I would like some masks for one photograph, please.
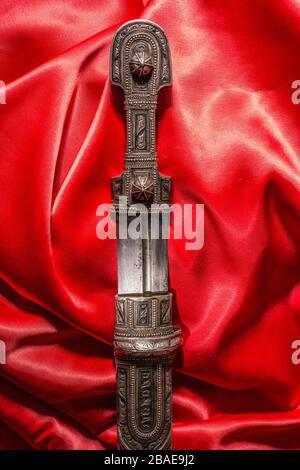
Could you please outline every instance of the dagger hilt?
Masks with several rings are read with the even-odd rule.
[[[116,322],[114,342],[117,376],[118,445],[120,449],[171,449],[172,411],[171,359],[182,343],[180,329],[172,327],[172,295],[168,292],[166,240],[154,240],[150,237],[140,242],[142,256],[133,265],[142,265],[141,274],[129,282],[119,279],[119,292],[115,301]],[[172,83],[170,53],[167,39],[163,30],[157,25],[149,21],[135,20],[125,24],[117,31],[112,44],[110,70],[111,83],[119,86],[124,90],[127,125],[127,147],[124,172],[119,176],[112,178],[112,188],[113,202],[116,210],[120,211],[120,197],[126,197],[126,211],[138,202],[162,214],[170,201],[171,178],[160,174],[157,167],[155,135],[155,114],[158,90]],[[125,245],[125,249],[119,249],[119,257],[133,253],[131,245]],[[162,273],[159,277],[152,263],[160,264]],[[124,274],[124,260],[119,260]],[[156,208],[163,203],[164,209]]]

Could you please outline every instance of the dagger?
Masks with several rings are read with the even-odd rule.
[[[114,349],[117,372],[117,412],[118,448],[125,450],[159,450],[171,448],[172,432],[172,401],[171,368],[172,358],[181,346],[182,341],[180,329],[172,326],[172,295],[169,291],[168,274],[168,246],[164,231],[170,203],[171,178],[160,174],[158,170],[155,137],[155,114],[158,92],[161,88],[172,84],[171,62],[168,41],[163,29],[155,23],[144,20],[136,20],[126,23],[117,30],[112,43],[110,63],[110,79],[112,84],[120,87],[124,90],[127,131],[127,143],[124,172],[112,179],[112,200],[117,215],[118,235],[118,293],[115,299],[115,312],[116,316],[114,340]],[[139,236],[130,236],[130,224],[137,218],[137,212],[141,216],[139,220],[140,227]],[[154,220],[158,221],[158,230],[154,230]]]

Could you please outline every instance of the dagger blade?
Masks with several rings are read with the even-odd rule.
[[[150,224],[148,224],[148,239],[133,240],[128,238],[126,239],[118,239],[118,294],[140,294],[166,292],[168,291],[168,245],[166,239],[151,239],[151,233]]]

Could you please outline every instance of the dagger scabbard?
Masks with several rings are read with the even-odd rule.
[[[182,342],[180,330],[172,326],[172,296],[168,289],[168,263],[167,240],[164,234],[164,222],[169,223],[169,212],[171,179],[158,173],[155,137],[155,114],[158,90],[172,84],[170,53],[166,35],[158,25],[146,20],[136,20],[125,24],[117,31],[112,44],[110,70],[111,83],[120,87],[124,90],[127,127],[127,147],[124,173],[112,179],[112,191],[113,203],[117,213],[117,222],[120,229],[120,219],[125,215],[126,236],[118,234],[118,294],[115,300],[116,321],[114,342],[117,379],[118,449],[157,450],[171,449],[172,414],[171,361]],[[130,237],[130,225],[137,213],[137,208],[140,215],[141,237]],[[158,230],[154,230],[153,215],[158,219]]]

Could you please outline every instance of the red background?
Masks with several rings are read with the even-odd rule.
[[[110,178],[122,172],[125,136],[121,94],[112,92],[108,77],[109,51],[114,32],[123,22],[137,18],[151,19],[161,25],[168,35],[172,55],[174,83],[171,91],[162,90],[159,104],[158,154],[161,173],[173,176],[173,202],[205,203],[205,245],[201,251],[185,251],[184,241],[170,241],[170,281],[176,295],[174,318],[184,330],[184,349],[174,366],[174,449],[273,449],[300,448],[300,368],[291,363],[291,343],[300,337],[300,156],[300,109],[291,102],[291,82],[300,78],[300,4],[295,0],[111,0],[49,0],[1,0],[0,79],[7,83],[7,105],[0,105],[0,339],[7,342],[7,365],[0,365],[0,449],[104,449],[116,447],[115,380],[112,345],[114,321],[113,300],[117,289],[115,241],[101,241],[96,238],[96,206],[110,200]]]

